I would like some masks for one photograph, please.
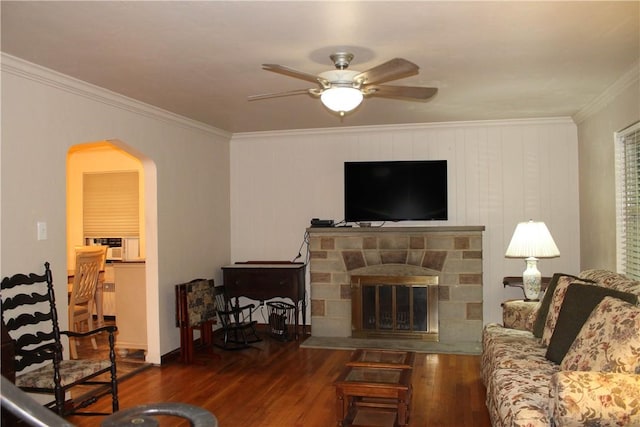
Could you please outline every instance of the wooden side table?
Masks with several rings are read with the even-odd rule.
[[[516,287],[522,289],[525,301],[529,301],[526,296],[523,285],[522,276],[507,276],[503,278],[503,287]],[[542,277],[541,287],[541,291],[545,291],[552,277]],[[533,301],[539,301],[537,300],[530,300]]]

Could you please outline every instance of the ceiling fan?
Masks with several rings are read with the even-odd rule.
[[[425,101],[437,94],[438,88],[407,86],[380,85],[382,83],[418,74],[419,66],[405,59],[396,58],[362,72],[347,69],[355,55],[347,52],[339,52],[329,55],[336,69],[314,75],[277,64],[263,64],[262,69],[318,84],[317,88],[304,89],[275,93],[271,93],[249,96],[250,101],[294,95],[305,94],[320,98],[325,107],[343,116],[357,107],[362,101],[364,97],[374,96],[416,101]]]

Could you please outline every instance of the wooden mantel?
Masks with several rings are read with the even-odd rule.
[[[417,226],[411,227],[389,226],[378,227],[374,226],[370,227],[342,227],[313,227],[307,228],[307,232],[322,234],[347,233],[420,233],[435,232],[439,233],[450,232],[481,232],[485,230],[485,226]]]

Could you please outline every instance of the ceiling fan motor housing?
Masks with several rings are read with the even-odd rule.
[[[359,71],[351,70],[338,69],[320,73],[319,76],[329,82],[331,87],[354,87],[358,88],[360,86],[358,82],[354,81],[354,77],[361,73]]]
[[[330,55],[330,59],[332,60],[334,64],[337,69],[347,69],[354,57],[354,55],[350,53],[344,52],[339,52],[334,54]]]

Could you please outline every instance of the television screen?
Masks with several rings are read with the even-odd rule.
[[[376,221],[432,220],[448,220],[447,160],[428,161],[387,161],[365,162],[345,162],[344,167],[345,201],[345,222]]]

